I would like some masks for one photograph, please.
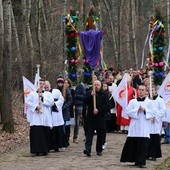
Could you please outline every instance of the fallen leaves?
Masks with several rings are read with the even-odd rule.
[[[0,131],[0,153],[2,153],[9,152],[9,151],[21,146],[22,146],[27,143],[28,143],[29,137],[29,126],[27,122],[22,113],[22,111],[16,110],[15,110],[13,115],[14,121],[15,132],[12,134],[4,132],[1,130]],[[0,125],[0,130],[1,128],[2,130],[2,125]]]

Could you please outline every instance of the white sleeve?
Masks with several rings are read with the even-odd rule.
[[[130,118],[134,119],[138,119],[138,105],[134,104],[138,102],[135,102],[136,99],[132,99],[129,103],[126,109],[126,113]]]
[[[28,106],[30,111],[33,112],[34,112],[37,106],[37,102],[34,101],[34,97],[35,99],[36,97],[34,92],[31,92],[28,96],[27,100],[26,101],[27,106]]]
[[[43,103],[43,105],[51,107],[54,103],[54,100],[51,93],[49,92],[44,92],[43,99],[42,105]]]
[[[59,90],[60,95],[59,93],[59,97],[58,100],[54,102],[57,107],[59,108],[63,106],[64,102],[64,98]]]
[[[153,107],[154,109],[153,102],[151,100],[147,100],[146,106],[145,109],[146,115],[146,119],[150,119],[154,118],[154,114]]]
[[[160,108],[157,108],[156,113],[156,117],[155,118],[157,122],[163,121],[162,120],[163,116],[164,117],[166,109],[165,103],[164,103],[163,99],[160,98],[158,101],[158,107]]]

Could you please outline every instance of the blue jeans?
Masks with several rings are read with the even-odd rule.
[[[165,142],[164,140],[165,143],[170,143],[170,126],[164,128],[165,134],[165,139],[164,137]]]
[[[74,132],[73,139],[77,139],[78,135],[79,129],[80,118],[82,113],[83,107],[75,107],[75,115],[74,119],[75,121],[74,128]]]

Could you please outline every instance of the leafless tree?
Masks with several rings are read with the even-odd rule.
[[[4,37],[3,39],[4,31],[3,16],[3,11],[2,0],[0,0],[0,98],[2,99],[2,81],[3,77],[2,74],[2,68],[3,54],[3,43]],[[2,114],[2,101],[1,99],[0,101],[0,121],[1,123],[1,119],[3,115]]]
[[[11,38],[12,34],[11,23],[11,1],[9,0],[4,0],[2,6],[3,4],[3,11],[4,29],[4,39],[3,58],[3,74],[2,93],[2,114],[3,130],[7,132],[13,133],[14,131],[13,119],[12,112],[12,107],[11,88]]]

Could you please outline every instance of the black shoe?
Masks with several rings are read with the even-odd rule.
[[[97,152],[98,157],[99,156],[102,156],[102,152]]]
[[[67,142],[65,148],[66,146],[66,148],[70,146],[70,144],[71,143]]]
[[[43,153],[41,153],[40,156],[47,156],[47,153],[45,152]]]
[[[142,165],[137,166],[140,168],[146,168],[146,166]]]
[[[139,164],[135,162],[134,166],[139,166]]]
[[[31,157],[35,157],[40,155],[37,153],[31,153]]]
[[[156,158],[153,157],[149,160],[153,161],[156,161]]]
[[[124,134],[128,134],[128,131],[126,130],[122,130],[123,135]]]
[[[169,142],[163,142],[160,144],[169,144]]]
[[[54,152],[59,152],[59,148],[57,149],[55,149]]]
[[[86,149],[82,152],[89,157],[91,156],[90,152]]]

